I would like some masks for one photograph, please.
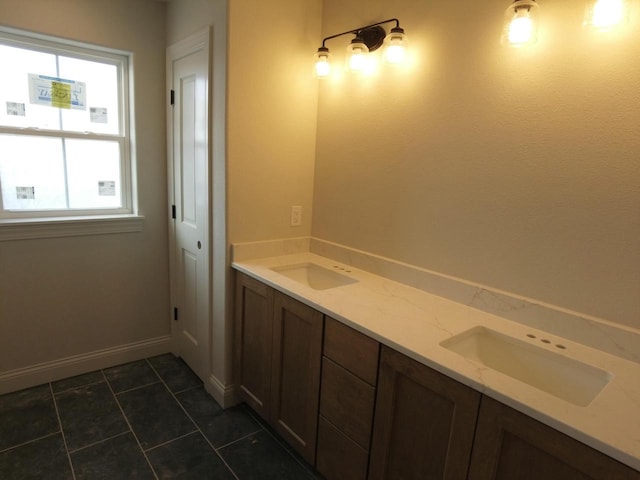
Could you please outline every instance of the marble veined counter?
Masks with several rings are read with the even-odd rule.
[[[504,403],[640,471],[640,363],[556,334],[460,303],[308,251],[252,259],[250,255],[234,255],[233,267],[410,357],[486,395]],[[443,341],[477,326],[482,326],[609,372],[612,379],[587,406],[579,406],[492,369],[478,364],[440,345]],[[358,281],[354,283],[324,290],[313,289],[271,268],[312,262]]]

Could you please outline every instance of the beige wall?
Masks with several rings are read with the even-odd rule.
[[[0,0],[0,21],[3,25],[30,30],[133,52],[135,91],[136,154],[138,167],[138,190],[140,213],[145,216],[143,232],[137,233],[0,242],[0,373],[24,367],[168,335],[170,330],[167,240],[167,208],[164,75],[165,5],[151,0],[56,0]]]
[[[231,242],[251,241],[309,235],[311,230],[313,178],[315,151],[317,84],[312,76],[311,61],[320,34],[321,0],[235,0],[230,2],[229,17],[228,132],[228,233]],[[290,208],[293,204],[303,206],[303,224],[298,227],[290,227]]]
[[[500,47],[499,38],[506,1],[465,2],[408,0],[386,1],[324,0],[323,33],[327,35],[391,17],[398,17],[406,30],[415,59],[406,72],[384,72],[368,81],[346,77],[339,81],[324,80],[320,90],[312,235],[585,314],[640,328],[640,64],[640,9],[634,9],[631,28],[600,35],[581,29],[584,1],[541,2],[541,39],[535,47],[519,50]],[[348,39],[328,42],[336,57],[340,57]]]

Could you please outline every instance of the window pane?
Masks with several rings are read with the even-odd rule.
[[[59,109],[48,106],[30,104],[28,73],[35,74],[53,76],[57,75],[55,55],[19,48],[4,45],[0,45],[0,63],[3,67],[0,77],[0,125],[23,127],[36,127],[44,129],[60,129]]]
[[[42,137],[28,137],[9,135],[0,135],[0,187],[2,191],[2,199],[5,210],[38,210],[61,209],[66,208],[66,200],[62,143],[61,139]]]
[[[87,106],[86,110],[62,109],[63,130],[115,134],[120,133],[119,120],[118,89],[118,68],[114,65],[60,56],[59,61],[59,77],[86,83]]]
[[[0,74],[0,224],[4,219],[127,213],[132,212],[128,134],[124,124],[130,112],[124,110],[128,96],[127,73],[127,55],[57,39],[8,31],[0,27],[0,63],[5,67]]]
[[[122,206],[121,195],[120,152],[119,142],[90,140],[66,140],[67,170],[69,186],[69,196],[70,208],[79,209],[108,208],[118,208]]]

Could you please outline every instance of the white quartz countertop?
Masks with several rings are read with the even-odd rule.
[[[357,269],[311,253],[297,254],[233,262],[233,267],[416,360],[528,415],[640,471],[640,364],[610,354],[428,293],[424,291]],[[499,372],[473,362],[441,346],[441,342],[476,326],[482,326],[532,343],[539,347],[610,372],[613,378],[588,406],[577,406]],[[307,262],[323,266],[355,279],[357,283],[324,290],[316,290],[276,272],[271,268]],[[527,334],[535,335],[536,339],[528,338]],[[556,348],[560,343],[565,349]],[[540,339],[550,340],[548,344]]]

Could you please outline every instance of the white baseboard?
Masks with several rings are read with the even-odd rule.
[[[205,384],[205,390],[214,397],[215,400],[225,409],[237,404],[238,400],[235,391],[235,387],[232,385],[225,385],[221,382],[212,373]]]
[[[0,372],[0,394],[11,392],[53,381],[137,360],[170,352],[171,348],[171,336],[163,336],[142,341],[95,351],[26,367],[6,372]]]

